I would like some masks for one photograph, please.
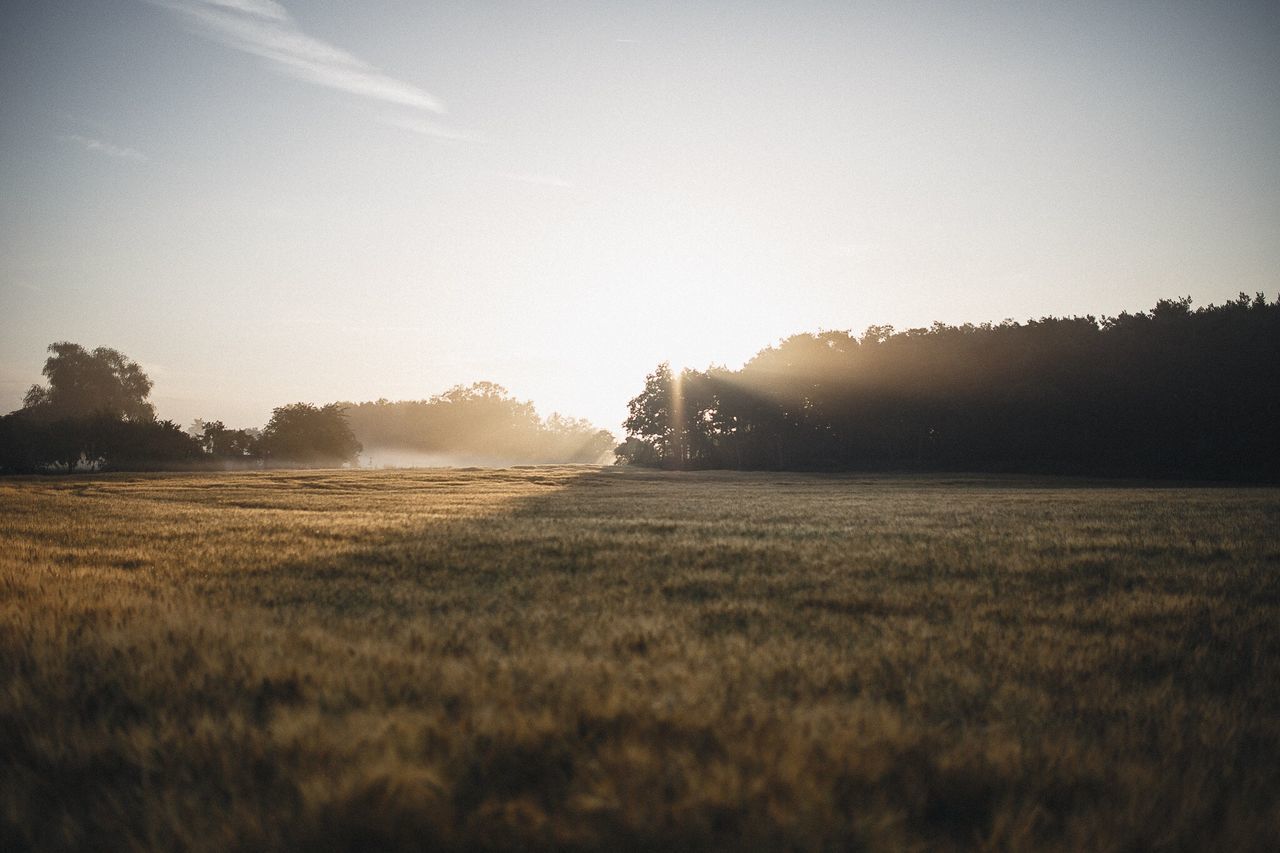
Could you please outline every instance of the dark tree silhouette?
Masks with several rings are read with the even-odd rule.
[[[261,431],[246,429],[228,429],[222,421],[206,421],[202,419],[196,419],[188,433],[196,439],[205,454],[216,459],[227,460],[240,460],[258,456]]]
[[[644,389],[627,403],[629,414],[623,425],[628,434],[650,447],[649,457],[676,465],[683,464],[683,455],[678,426],[680,417],[677,413],[683,402],[676,386],[676,381],[669,364],[664,362],[646,377]]]
[[[626,428],[631,438],[615,450],[620,461],[676,467],[727,467],[753,469],[914,469],[1048,472],[1280,480],[1280,302],[1243,294],[1224,305],[1192,309],[1190,298],[1162,300],[1150,311],[1099,319],[1092,316],[905,330],[873,325],[859,337],[840,330],[796,335],[762,351],[739,370],[684,371],[678,378],[661,364],[630,404]]]
[[[295,403],[274,409],[270,420],[263,431],[261,442],[262,450],[270,463],[312,466],[338,466],[355,463],[362,446],[352,433],[342,404],[334,403],[319,407],[305,403]]]
[[[199,455],[199,446],[170,421],[156,421],[153,407],[147,400],[152,384],[138,364],[114,349],[100,347],[90,352],[75,343],[52,343],[43,373],[48,380],[47,386],[35,385],[25,394],[24,407],[0,419],[0,469],[7,471],[75,470],[80,466],[135,469],[169,467],[188,463]]]
[[[100,347],[90,352],[78,344],[62,342],[49,345],[50,354],[42,371],[48,382],[47,386],[33,385],[24,397],[24,408],[37,411],[46,419],[73,418],[106,415],[133,422],[147,422],[155,419],[154,407],[146,401],[153,384],[138,364],[112,348]]]

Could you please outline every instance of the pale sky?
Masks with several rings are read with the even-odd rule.
[[[118,348],[148,369],[159,414],[185,424],[198,417],[258,427],[284,402],[424,398],[460,382],[495,380],[547,413],[583,416],[619,433],[627,402],[656,363],[736,365],[792,332],[1142,310],[1172,295],[1219,303],[1241,291],[1280,292],[1280,3],[1084,3],[420,2],[416,0],[8,0],[0,5],[0,411],[16,408],[54,340]]]

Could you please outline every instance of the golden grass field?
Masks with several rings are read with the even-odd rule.
[[[351,471],[0,479],[0,849],[45,850],[1188,850],[1280,850],[1280,490],[1121,486],[1057,480],[652,472],[572,467],[473,471]]]

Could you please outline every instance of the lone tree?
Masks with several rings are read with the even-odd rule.
[[[137,363],[115,349],[100,346],[91,352],[76,343],[60,342],[48,346],[50,354],[41,373],[48,379],[48,386],[33,385],[25,395],[23,408],[48,419],[97,417],[147,424],[155,420],[154,406],[146,400],[153,384]]]
[[[276,408],[262,434],[261,447],[272,463],[282,462],[316,466],[337,466],[355,462],[362,448],[348,425],[344,407],[340,404],[333,403],[320,407],[305,403],[296,403]]]

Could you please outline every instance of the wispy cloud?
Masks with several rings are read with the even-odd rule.
[[[385,125],[406,130],[425,137],[447,141],[488,142],[487,138],[481,134],[452,128],[415,116],[384,116],[379,119]]]
[[[574,187],[573,183],[558,176],[550,175],[523,173],[491,172],[489,174],[493,177],[505,180],[535,185],[566,189],[570,189]]]
[[[77,134],[60,134],[57,138],[62,141],[77,144],[90,151],[101,153],[111,157],[142,162],[147,160],[146,155],[135,149],[116,145],[106,141]]]
[[[381,101],[441,114],[445,109],[442,101],[412,84],[386,75],[367,62],[333,45],[302,32],[284,6],[272,0],[143,0],[181,15],[200,34],[234,49],[262,58],[276,71],[313,84]]]
[[[272,0],[205,0],[207,5],[225,8],[271,20],[288,20],[288,14],[282,5]]]

